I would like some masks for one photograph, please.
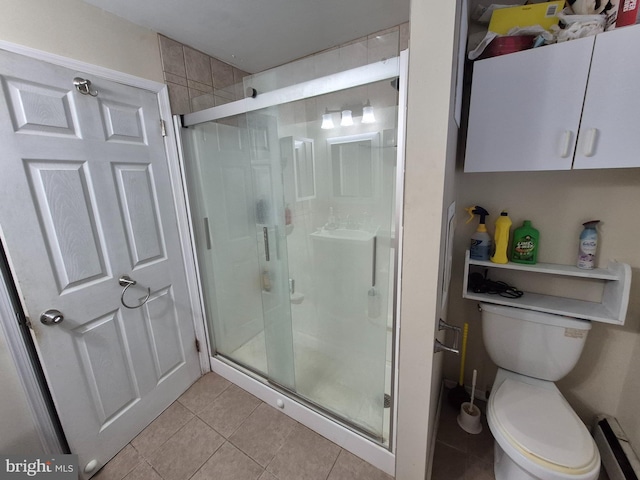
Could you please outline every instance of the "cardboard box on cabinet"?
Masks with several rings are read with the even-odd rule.
[[[488,29],[489,31],[497,33],[501,35],[506,35],[513,27],[526,27],[539,25],[548,31],[552,25],[558,25],[558,20],[557,13],[561,11],[564,5],[564,0],[557,0],[550,2],[512,7],[495,10],[492,14]]]

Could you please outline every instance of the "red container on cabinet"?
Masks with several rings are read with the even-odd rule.
[[[530,35],[523,35],[519,36],[506,36],[494,38],[478,58],[478,60],[512,53],[532,48],[536,36]]]
[[[616,21],[616,28],[635,24],[638,14],[638,0],[620,0],[617,18]]]

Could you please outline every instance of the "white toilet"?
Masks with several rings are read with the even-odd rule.
[[[495,440],[495,457],[494,468],[496,480],[594,480],[598,478],[600,467],[600,456],[594,441],[586,427],[553,383],[566,375],[576,365],[591,326],[589,321],[516,308],[481,303],[483,339],[488,353],[499,368],[487,406],[487,421]]]

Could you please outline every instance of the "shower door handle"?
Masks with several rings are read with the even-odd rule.
[[[208,217],[204,217],[204,230],[206,245],[207,250],[211,250],[212,246],[211,237],[210,232],[209,221]]]
[[[376,287],[376,283],[377,253],[377,236],[374,236],[373,239],[372,265],[372,278],[371,283],[372,287]]]
[[[267,226],[263,227],[263,237],[265,253],[265,259],[268,263],[270,260],[269,245],[268,228]]]

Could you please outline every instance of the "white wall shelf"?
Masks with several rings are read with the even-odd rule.
[[[631,278],[631,267],[627,264],[616,262],[610,262],[609,267],[590,270],[580,269],[574,266],[542,263],[531,265],[514,263],[498,264],[488,261],[480,261],[471,259],[468,249],[465,258],[465,269],[463,291],[463,298],[490,303],[522,308],[543,312],[614,324],[623,325],[625,321],[629,297]],[[526,292],[519,298],[508,298],[493,294],[474,293],[468,283],[469,273],[472,266],[493,269],[499,269],[578,278],[585,278],[603,281],[602,302],[593,302],[563,297]]]

